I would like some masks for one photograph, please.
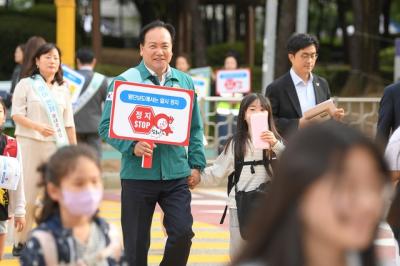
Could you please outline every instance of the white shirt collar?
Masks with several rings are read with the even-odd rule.
[[[87,65],[84,65],[80,67],[79,70],[88,70],[93,71],[93,68],[91,66]]]
[[[171,68],[168,64],[167,69],[167,70],[162,76],[162,80],[159,80],[159,81],[162,86],[165,82],[166,76],[171,72]],[[144,65],[151,75],[156,77],[158,80],[158,77],[156,73],[152,70],[144,63]]]
[[[292,67],[290,70],[290,74],[295,86],[299,84],[299,83],[303,83],[304,85],[304,81],[297,75],[293,69]],[[310,80],[309,78],[308,82],[312,82],[313,80],[313,76],[311,72],[310,74]]]

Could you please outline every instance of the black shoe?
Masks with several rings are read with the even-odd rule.
[[[20,256],[22,251],[25,247],[25,244],[19,243],[18,242],[17,246],[13,245],[12,254],[14,257],[18,257]]]

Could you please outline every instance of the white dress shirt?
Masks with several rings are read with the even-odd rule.
[[[315,90],[314,92],[313,81],[313,76],[310,72],[310,77],[308,81],[305,83],[295,72],[291,67],[290,72],[290,74],[295,87],[300,104],[301,109],[303,116],[306,111],[310,109],[316,105]]]
[[[144,64],[147,70],[149,71],[151,75],[156,77],[162,87],[163,86],[165,85],[167,75],[170,75],[171,69],[171,68],[168,64],[167,70],[162,76],[160,81],[156,73],[145,64]]]

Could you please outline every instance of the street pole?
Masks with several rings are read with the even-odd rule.
[[[75,0],[55,0],[57,17],[56,36],[56,42],[62,53],[62,61],[67,65],[73,68],[75,64],[75,9],[76,7]]]
[[[297,8],[296,27],[296,32],[299,33],[305,33],[307,32],[308,24],[308,10],[309,0],[298,0],[297,3]]]
[[[263,55],[262,74],[262,93],[265,94],[266,86],[272,82],[274,78],[275,58],[276,29],[277,25],[278,0],[266,0],[265,15],[265,29],[263,45],[264,51]]]
[[[394,82],[396,82],[400,81],[400,38],[396,38],[395,41],[395,57],[394,74]]]
[[[101,22],[100,1],[96,0],[92,1],[92,19],[93,17],[92,24],[92,47],[97,63],[101,63],[101,56],[102,42],[101,29],[100,31],[101,26]]]

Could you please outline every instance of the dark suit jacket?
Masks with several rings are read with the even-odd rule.
[[[384,93],[380,102],[379,113],[377,127],[377,138],[381,141],[386,145],[388,141],[390,135],[400,124],[400,81],[399,83],[392,84],[385,88]]]
[[[74,115],[75,127],[77,133],[96,133],[100,122],[102,111],[102,104],[105,100],[107,96],[107,83],[106,78],[96,93],[79,112]],[[82,89],[81,94],[85,92],[88,86],[91,81],[94,74],[92,70],[79,70],[77,71],[85,77],[85,82]]]
[[[287,138],[298,129],[299,120],[302,116],[301,107],[294,83],[289,72],[277,79],[266,88],[266,95],[271,102],[273,114],[278,131],[282,136],[283,138]],[[325,79],[313,74],[313,85],[315,93],[316,105],[329,99],[330,99],[330,92],[328,83]]]

